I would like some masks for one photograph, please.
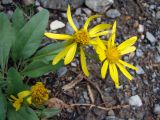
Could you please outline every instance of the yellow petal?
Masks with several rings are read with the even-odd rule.
[[[32,102],[32,97],[28,97],[27,100],[28,104],[31,104]]]
[[[133,76],[131,76],[129,72],[123,67],[124,66],[118,63],[117,64],[117,65],[122,73],[130,80],[134,79],[133,78]]]
[[[97,45],[97,44],[96,40],[90,40],[89,43],[91,45]]]
[[[99,57],[100,61],[104,61],[106,59],[106,55],[105,50],[100,48],[98,45],[95,45],[93,46],[95,50]]]
[[[60,34],[48,33],[43,34],[48,37],[48,38],[60,40],[69,40],[73,38],[71,35],[64,34]]]
[[[134,46],[129,47],[126,48],[122,51],[120,51],[121,56],[122,55],[130,53],[136,50],[136,47]]]
[[[118,46],[118,50],[123,50],[127,48],[128,47],[132,46],[137,40],[137,36],[133,36],[135,37],[132,37],[126,40]]]
[[[14,100],[18,100],[18,98],[14,97],[16,96],[10,95],[10,97]]]
[[[109,69],[110,75],[115,84],[116,88],[119,88],[119,83],[118,76],[118,72],[115,64],[109,64]]]
[[[116,27],[117,25],[116,20],[113,25],[112,30],[111,41],[112,39],[111,45],[114,46],[115,44],[116,31]]]
[[[119,60],[120,63],[125,66],[134,70],[138,70],[138,68],[128,63],[121,60]]]
[[[19,102],[15,102],[14,101],[13,106],[16,110],[17,111],[20,109],[21,105],[21,103]]]
[[[85,54],[82,47],[80,47],[80,56],[81,66],[84,73],[88,78],[89,74],[87,67]]]
[[[103,23],[101,24],[100,24],[96,26],[89,31],[89,34],[92,35],[103,30],[111,28],[112,25]]]
[[[105,60],[102,66],[101,71],[102,79],[104,79],[105,78],[107,73],[108,67],[109,62],[106,60]]]
[[[64,64],[66,65],[70,63],[73,59],[75,55],[77,47],[77,43],[73,43],[69,49],[64,60]]]
[[[98,37],[104,35],[106,35],[110,33],[110,31],[104,31],[102,32],[97,33],[95,34],[89,36],[91,37]]]
[[[57,53],[59,54],[55,56],[52,62],[53,65],[57,64],[67,53],[72,44],[66,47],[59,53]]]
[[[28,90],[24,91],[23,91],[19,93],[18,94],[18,98],[22,98],[22,99],[30,95],[32,93]]]
[[[71,12],[70,5],[68,5],[67,14],[67,18],[69,23],[75,32],[76,31],[78,30],[74,23],[72,19]]]
[[[86,20],[86,21],[84,25],[84,29],[88,30],[87,29],[90,22],[91,21],[96,18],[99,17],[101,17],[101,15],[94,15],[90,17]]]
[[[97,37],[96,42],[97,40],[97,44],[101,49],[106,50],[107,49],[102,40],[99,39],[101,38]]]

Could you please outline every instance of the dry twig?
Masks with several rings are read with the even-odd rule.
[[[128,105],[119,105],[108,108],[100,106],[97,106],[93,104],[72,104],[69,106],[73,107],[78,106],[84,106],[92,108],[93,107],[101,109],[107,111],[116,109],[127,108],[130,106]]]

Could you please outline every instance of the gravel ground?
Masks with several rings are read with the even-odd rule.
[[[139,39],[136,44],[137,48],[136,52],[130,54],[124,57],[125,60],[139,67],[139,71],[130,71],[135,77],[133,81],[129,81],[120,73],[121,86],[120,90],[116,90],[112,81],[109,76],[104,80],[102,80],[99,72],[101,64],[97,63],[97,59],[93,59],[94,56],[90,56],[92,59],[87,61],[89,69],[92,75],[88,78],[84,77],[81,71],[77,55],[76,59],[71,64],[60,69],[55,73],[51,73],[37,79],[43,81],[51,91],[51,98],[58,98],[57,103],[62,110],[61,114],[49,120],[121,120],[160,120],[160,1],[158,0],[109,0],[105,0],[109,2],[103,4],[104,0],[100,0],[102,6],[100,8],[89,4],[96,2],[96,0],[90,1],[91,0],[86,0],[85,3],[77,1],[77,3],[72,2],[75,0],[70,0],[71,4],[74,9],[72,12],[74,21],[78,27],[82,26],[87,17],[93,14],[100,13],[106,17],[99,18],[92,22],[90,26],[92,26],[103,22],[112,23],[116,20],[118,24],[117,29],[117,43],[121,43],[126,39],[132,36],[137,35]],[[26,13],[28,19],[34,14],[44,8],[48,9],[50,12],[50,21],[47,30],[62,33],[66,32],[70,34],[73,32],[67,22],[65,10],[66,8],[64,3],[59,8],[59,4],[51,6],[46,5],[50,3],[41,4],[43,0],[37,1],[35,5],[26,9],[25,5],[30,3],[19,3],[18,1],[6,0],[9,3],[4,3],[5,0],[2,0],[0,6],[0,11],[4,11],[10,19],[16,6],[15,5],[22,7]],[[94,52],[89,46],[86,54],[93,54]],[[44,39],[44,44],[52,43],[52,40]],[[51,100],[50,103],[51,105],[54,100]],[[57,28],[53,27],[56,23]],[[102,37],[103,39],[107,39],[106,37]],[[72,109],[69,105],[73,105]]]

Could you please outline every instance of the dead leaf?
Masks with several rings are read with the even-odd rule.
[[[65,103],[61,100],[57,98],[52,98],[48,100],[48,107],[51,108],[57,108],[62,109],[69,108],[69,105]]]
[[[63,90],[66,91],[72,88],[81,81],[83,80],[83,74],[81,72],[73,81],[67,84],[62,87]]]

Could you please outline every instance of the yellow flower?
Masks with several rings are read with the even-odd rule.
[[[16,96],[11,95],[9,99],[12,103],[13,107],[17,110],[15,111],[18,111],[23,103],[25,98],[26,98],[27,103],[30,104],[34,103],[34,104],[38,106],[44,104],[48,99],[48,88],[47,90],[42,82],[38,82],[33,86],[32,86],[31,90],[27,90],[20,92],[17,94],[18,98],[14,97]]]
[[[17,96],[19,97],[17,99],[15,96],[11,95],[9,99],[11,101],[13,106],[16,110],[17,111],[18,111],[23,103],[24,100],[23,99],[30,95],[30,91],[23,91],[19,93],[18,94]]]
[[[118,46],[117,47],[115,43],[116,29],[116,22],[114,22],[112,30],[112,34],[108,42],[104,42],[103,40],[97,39],[97,42],[98,44],[95,49],[98,54],[100,59],[103,63],[101,70],[101,75],[103,79],[106,77],[107,71],[109,67],[109,69],[110,75],[113,80],[115,84],[116,88],[119,88],[119,81],[117,67],[118,67],[123,74],[130,80],[134,79],[133,78],[133,76],[127,71],[125,67],[132,68],[130,69],[137,70],[137,68],[132,65],[121,60],[122,55],[124,55],[128,53],[132,52],[136,50],[136,47],[132,45],[136,42],[137,38],[136,36],[130,38],[126,40]]]
[[[37,82],[36,85],[32,86],[31,91],[31,97],[30,98],[31,102],[32,102],[39,106],[40,105],[44,104],[48,99],[49,95],[48,97],[48,88],[47,90],[42,82]]]
[[[89,76],[89,74],[86,63],[86,57],[84,51],[83,46],[90,45],[88,44],[92,45],[96,43],[95,42],[92,38],[93,38],[108,34],[110,32],[108,31],[102,31],[108,29],[112,26],[109,24],[105,24],[103,23],[96,26],[89,31],[88,32],[88,28],[90,21],[98,17],[100,17],[100,15],[95,15],[88,18],[85,23],[83,27],[79,31],[77,28],[74,23],[72,19],[71,14],[70,6],[68,6],[67,15],[68,21],[71,26],[75,32],[73,35],[62,34],[46,33],[44,34],[48,37],[53,39],[64,40],[68,41],[69,44],[53,59],[52,64],[54,65],[58,63],[63,57],[64,59],[64,64],[66,65],[70,63],[73,59],[77,50],[77,46],[80,47],[80,55],[81,67],[86,76]]]

